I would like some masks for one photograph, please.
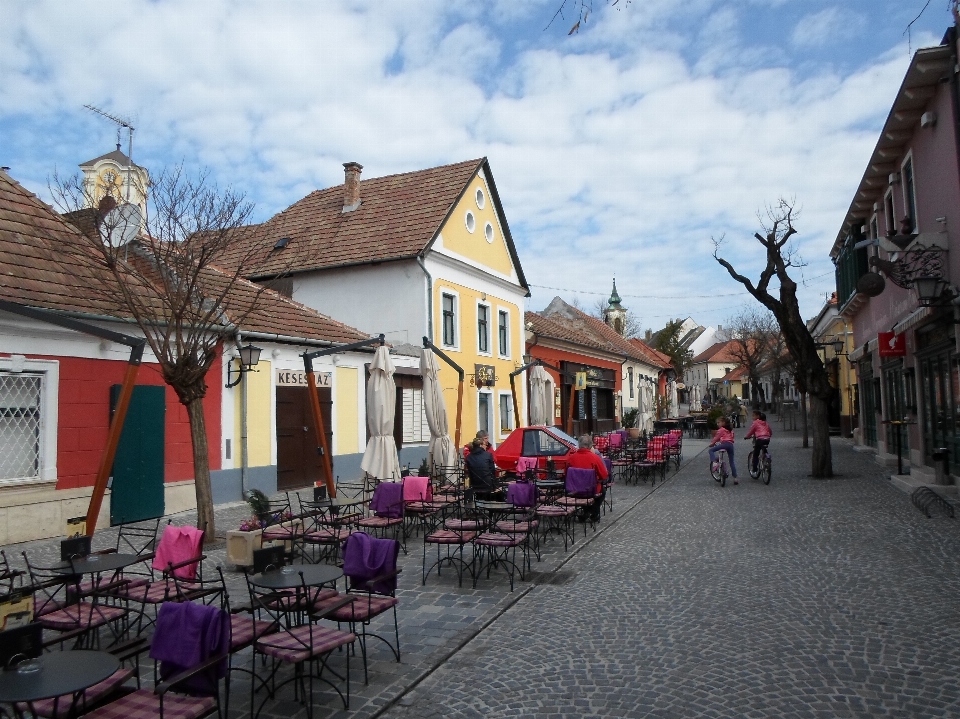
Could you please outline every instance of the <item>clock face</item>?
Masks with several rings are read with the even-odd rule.
[[[98,176],[97,189],[98,200],[106,195],[110,195],[116,198],[120,198],[120,188],[121,180],[119,172],[114,168],[108,167],[100,172]]]

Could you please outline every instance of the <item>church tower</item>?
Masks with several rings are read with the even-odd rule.
[[[618,294],[614,277],[612,292],[608,302],[608,306],[604,311],[604,321],[620,335],[624,335],[626,327],[626,317],[627,309],[621,306],[621,299]]]
[[[108,196],[106,204],[114,206],[130,203],[138,208],[141,217],[146,217],[146,201],[149,178],[146,169],[132,163],[129,157],[121,151],[119,142],[115,151],[78,165],[83,173],[83,179],[88,205],[100,208]]]

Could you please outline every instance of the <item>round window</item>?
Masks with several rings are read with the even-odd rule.
[[[484,229],[484,234],[487,242],[492,244],[494,237],[494,230],[493,225],[489,222],[487,222]]]
[[[473,233],[475,229],[476,225],[476,221],[475,217],[473,213],[467,210],[465,217],[465,222],[466,228],[468,232]]]
[[[485,197],[482,189],[478,188],[476,191],[476,203],[479,209],[483,209],[485,205]]]

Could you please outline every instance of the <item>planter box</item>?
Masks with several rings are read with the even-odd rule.
[[[253,551],[266,547],[284,544],[284,542],[277,541],[263,542],[262,537],[263,529],[249,531],[231,530],[226,533],[226,563],[240,567],[253,565]]]

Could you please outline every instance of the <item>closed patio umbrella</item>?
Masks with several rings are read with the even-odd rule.
[[[679,416],[677,385],[676,381],[671,381],[669,390],[670,392],[670,401],[669,418],[675,418]]]
[[[400,480],[400,470],[396,445],[393,435],[396,404],[396,385],[393,377],[395,369],[386,346],[381,346],[377,350],[370,368],[370,377],[368,381],[366,402],[367,420],[370,437],[360,466],[369,476],[384,480]]]
[[[530,382],[530,426],[553,426],[553,400],[552,379],[545,369],[541,365],[537,365],[531,369],[529,378]]]
[[[449,433],[448,419],[438,374],[440,368],[435,355],[431,349],[425,348],[421,350],[420,368],[423,381],[423,391],[424,409],[431,435],[428,454],[431,470],[436,466],[449,467],[455,466],[457,462],[457,452]]]

